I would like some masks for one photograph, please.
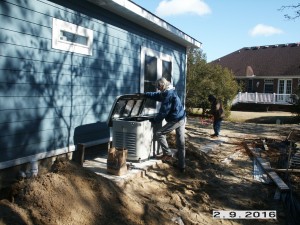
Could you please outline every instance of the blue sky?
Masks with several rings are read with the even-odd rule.
[[[288,20],[284,18],[284,14],[288,14],[293,15],[294,11],[286,8],[283,12],[278,10],[283,6],[300,4],[300,0],[131,0],[156,15],[202,43],[202,51],[206,54],[208,62],[215,60],[230,53],[245,47],[292,43],[300,42],[300,18],[293,20]]]

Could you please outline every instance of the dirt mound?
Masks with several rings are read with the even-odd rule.
[[[95,174],[90,171],[80,167],[70,161],[62,160],[56,162],[53,166],[52,172],[34,178],[22,180],[13,186],[11,194],[12,199],[12,203],[1,204],[1,210],[6,208],[6,215],[1,215],[4,224],[11,224],[11,215],[21,212],[23,216],[19,216],[19,223],[15,224],[108,224],[116,210],[113,206],[119,202],[117,190],[111,188],[112,184],[107,180]],[[101,223],[97,220],[101,217]]]
[[[197,212],[192,208],[197,206],[204,210],[209,210],[209,195],[200,192],[202,184],[207,182],[192,178],[200,174],[202,167],[194,160],[188,161],[189,167],[185,175],[180,174],[170,165],[166,164],[162,164],[157,168],[150,170],[147,174],[145,178],[140,178],[128,182],[123,190],[110,181],[68,160],[59,160],[54,163],[52,172],[29,179],[22,180],[12,186],[10,202],[5,199],[0,201],[0,224],[74,224],[170,224],[171,221],[182,217],[177,216],[178,211],[184,208],[187,208],[181,220],[190,221],[191,211],[194,211],[194,217],[197,218]],[[201,160],[202,163],[209,164],[206,160]],[[200,193],[194,195],[195,191]],[[196,171],[192,167],[197,167]],[[172,211],[170,218],[170,211]]]
[[[266,209],[266,203],[254,194],[246,202],[244,197],[238,197],[238,193],[251,192],[259,190],[260,195],[268,196],[267,188],[261,189],[260,184],[250,185],[245,184],[239,187],[234,187],[230,180],[226,181],[217,175],[222,173],[222,169],[208,161],[207,157],[192,151],[187,155],[187,169],[186,174],[181,174],[173,166],[165,163],[147,172],[145,177],[129,181],[123,190],[110,181],[95,174],[69,161],[63,160],[56,162],[53,167],[53,172],[30,179],[22,180],[13,186],[11,195],[12,201],[4,200],[0,201],[0,211],[1,225],[7,224],[65,224],[86,224],[90,225],[103,224],[174,224],[182,222],[184,224],[218,224],[222,221],[212,220],[212,209],[221,209],[224,199],[233,209],[237,205],[246,209],[250,206],[255,208]],[[227,176],[233,176],[227,171]],[[221,224],[227,224],[226,221]]]

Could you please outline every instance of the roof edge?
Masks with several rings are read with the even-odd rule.
[[[251,76],[241,75],[237,75],[234,77],[241,79],[252,79],[256,80],[261,79],[283,79],[281,78],[288,79],[299,78],[299,75],[286,75],[282,74],[284,75],[268,75],[270,76],[266,75],[260,76],[261,75]]]
[[[224,58],[232,54],[238,54],[242,52],[243,51],[260,51],[272,48],[278,48],[295,47],[300,47],[300,42],[291,42],[289,43],[282,44],[278,44],[262,45],[258,46],[244,47],[232,52],[220,57],[216,59],[211,61],[210,63],[216,63],[222,61],[223,59]]]
[[[139,25],[163,36],[174,41],[175,42],[187,47],[201,48],[202,43],[193,38],[177,28],[145,9],[133,2],[128,0],[85,0],[87,1],[101,7],[118,15]]]

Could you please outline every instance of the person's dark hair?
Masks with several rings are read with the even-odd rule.
[[[208,96],[208,100],[211,102],[217,99],[211,94]]]

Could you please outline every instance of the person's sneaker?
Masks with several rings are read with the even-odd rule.
[[[164,155],[162,159],[163,162],[167,162],[171,163],[172,162],[174,158],[173,159],[173,155]]]
[[[213,138],[218,138],[218,135],[214,134],[209,137]]]

